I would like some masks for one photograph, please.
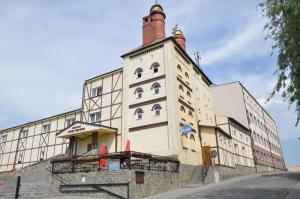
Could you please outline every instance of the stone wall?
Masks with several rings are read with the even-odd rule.
[[[140,198],[175,189],[190,183],[193,174],[196,167],[188,165],[181,165],[178,173],[167,172],[153,171],[144,171],[144,183],[136,183],[136,171],[134,170],[103,171],[97,172],[82,173],[62,174],[58,174],[54,175],[49,178],[49,182],[58,188],[62,184],[91,184],[114,183],[129,183],[130,198],[134,199],[136,198]],[[126,196],[127,192],[127,188],[124,186],[113,186],[106,189],[114,193],[124,196]],[[105,198],[114,198],[108,194],[102,193],[87,193],[83,195],[93,196]]]

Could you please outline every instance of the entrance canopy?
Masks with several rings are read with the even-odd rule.
[[[101,125],[88,123],[80,122],[75,122],[70,126],[57,133],[56,136],[59,138],[69,138],[73,136],[73,137],[84,138],[91,135],[96,132],[101,135],[102,134],[116,134],[118,129]]]

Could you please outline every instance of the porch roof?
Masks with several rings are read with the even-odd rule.
[[[110,127],[102,125],[95,124],[82,122],[75,122],[70,126],[64,129],[57,133],[56,134],[57,137],[62,138],[69,138],[72,136],[82,138],[80,137],[85,137],[92,134],[93,132],[97,132],[100,134],[113,134],[117,133],[117,129],[115,128]]]

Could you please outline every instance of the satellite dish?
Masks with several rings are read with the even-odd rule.
[[[187,134],[191,133],[192,129],[191,125],[189,124],[185,124],[183,125],[182,125],[180,129],[182,134]]]

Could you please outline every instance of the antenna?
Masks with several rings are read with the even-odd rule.
[[[200,53],[196,48],[194,51],[194,58],[198,67],[201,68],[200,64],[201,58],[202,60]]]

